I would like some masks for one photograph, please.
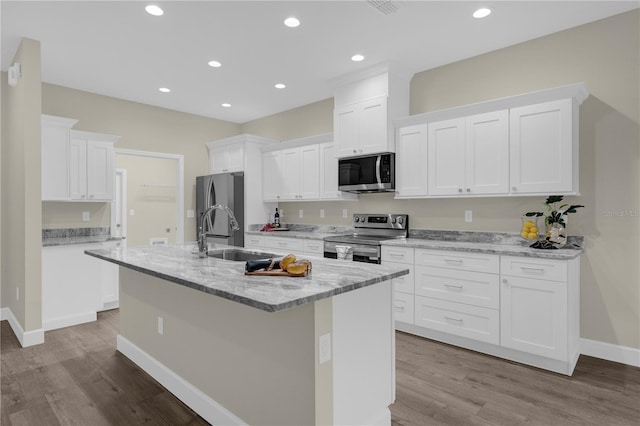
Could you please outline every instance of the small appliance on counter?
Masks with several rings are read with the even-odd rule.
[[[381,263],[381,242],[385,240],[403,238],[407,238],[409,230],[409,218],[407,214],[354,214],[352,224],[355,229],[354,233],[324,238],[324,258],[340,259],[379,264]]]
[[[244,176],[243,172],[201,176],[196,177],[196,235],[198,235],[202,226],[202,217],[207,208],[217,204],[228,207],[234,214],[240,229],[236,231],[231,230],[228,214],[221,210],[215,210],[210,214],[211,222],[207,224],[207,242],[230,245],[244,247]]]

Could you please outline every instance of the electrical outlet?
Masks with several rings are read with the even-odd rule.
[[[303,218],[304,216],[304,214],[303,209],[299,209],[299,218]]]
[[[130,216],[134,216],[135,215],[135,211],[134,209],[130,209]]]
[[[90,221],[90,212],[84,211],[82,213],[82,221],[86,221],[84,222]]]
[[[327,333],[319,337],[319,364],[322,364],[331,360],[331,334]]]
[[[325,218],[325,211],[324,209],[320,209],[320,218]]]
[[[465,222],[472,222],[472,210],[466,210],[465,213]]]
[[[187,218],[193,218],[195,217],[194,210],[187,210]]]
[[[157,328],[158,334],[163,335],[164,333],[164,322],[163,317],[158,317],[157,324]]]
[[[342,217],[346,219],[347,217],[348,219],[348,209],[343,209],[342,212]]]

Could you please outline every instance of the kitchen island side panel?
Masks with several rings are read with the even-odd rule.
[[[283,311],[270,313],[207,294],[129,269],[120,267],[120,335],[248,424],[315,424],[316,417],[315,396],[316,367],[315,360],[315,304],[309,304]],[[158,317],[163,321],[163,334],[159,334]]]

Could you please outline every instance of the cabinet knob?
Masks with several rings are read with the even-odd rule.
[[[471,192],[470,188],[466,188],[466,192],[468,193]]]
[[[502,281],[503,284],[508,284],[508,280],[505,278],[503,278]]]
[[[512,191],[517,191],[517,189],[514,185],[512,188]]]
[[[462,188],[458,188],[458,192],[461,193],[463,192]]]
[[[279,199],[281,197],[278,195],[275,197]]]
[[[353,149],[353,153],[357,153],[357,150],[355,149]]]
[[[84,193],[82,196],[81,194],[81,199],[84,199],[85,197]]]
[[[94,195],[92,194],[88,197],[92,199],[94,198]]]

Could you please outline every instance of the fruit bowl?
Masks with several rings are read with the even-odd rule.
[[[522,224],[520,234],[522,238],[528,241],[533,241],[537,240],[539,236],[538,219],[537,217],[528,217],[524,216],[520,219],[522,219]]]

